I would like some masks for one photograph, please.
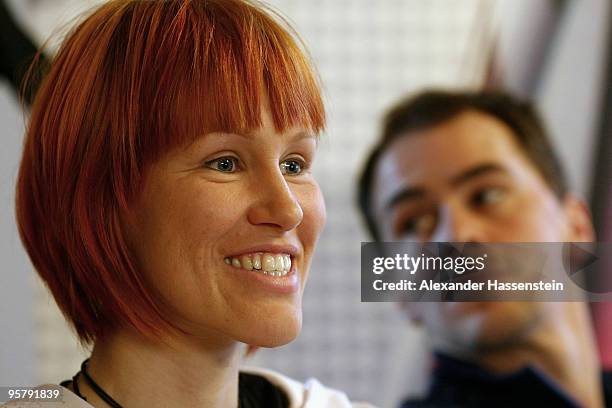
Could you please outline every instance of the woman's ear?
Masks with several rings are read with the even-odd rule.
[[[595,234],[589,209],[585,202],[573,194],[568,193],[563,200],[563,205],[566,216],[568,232],[566,238],[567,242],[593,242],[595,239]]]

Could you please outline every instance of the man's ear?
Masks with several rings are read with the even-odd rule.
[[[568,193],[563,200],[563,206],[567,222],[568,233],[566,238],[568,242],[593,242],[595,239],[595,234],[589,209],[585,202],[573,194]]]

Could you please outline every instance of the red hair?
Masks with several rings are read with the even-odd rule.
[[[239,132],[260,127],[263,104],[268,101],[275,127],[280,131],[293,126],[303,126],[318,134],[324,126],[325,116],[317,77],[299,40],[286,22],[257,2],[237,0],[195,0],[135,1],[108,2],[80,24],[65,41],[36,95],[28,128],[17,184],[17,219],[21,237],[35,268],[49,288],[64,315],[73,326],[82,343],[91,343],[118,326],[130,326],[146,335],[161,333],[164,329],[175,328],[160,309],[152,291],[148,288],[127,245],[120,218],[139,194],[148,166],[164,153],[211,131]]]

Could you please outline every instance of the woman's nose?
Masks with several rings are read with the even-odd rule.
[[[256,191],[256,198],[250,207],[248,213],[248,219],[251,224],[256,225],[268,225],[283,231],[288,231],[297,227],[302,221],[304,215],[301,204],[292,190],[291,187],[279,170],[276,174],[263,176],[253,182],[257,184],[253,190]]]

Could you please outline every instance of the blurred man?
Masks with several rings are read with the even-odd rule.
[[[359,205],[373,238],[380,241],[453,242],[572,242],[593,240],[593,231],[587,206],[568,191],[562,171],[541,123],[531,107],[503,94],[428,92],[398,104],[386,115],[381,139],[370,156],[359,184]],[[578,302],[466,302],[462,303],[412,303],[406,307],[412,319],[423,324],[435,352],[435,361],[429,388],[423,400],[406,400],[402,407],[521,407],[601,407],[604,403],[601,374],[587,304]]]

